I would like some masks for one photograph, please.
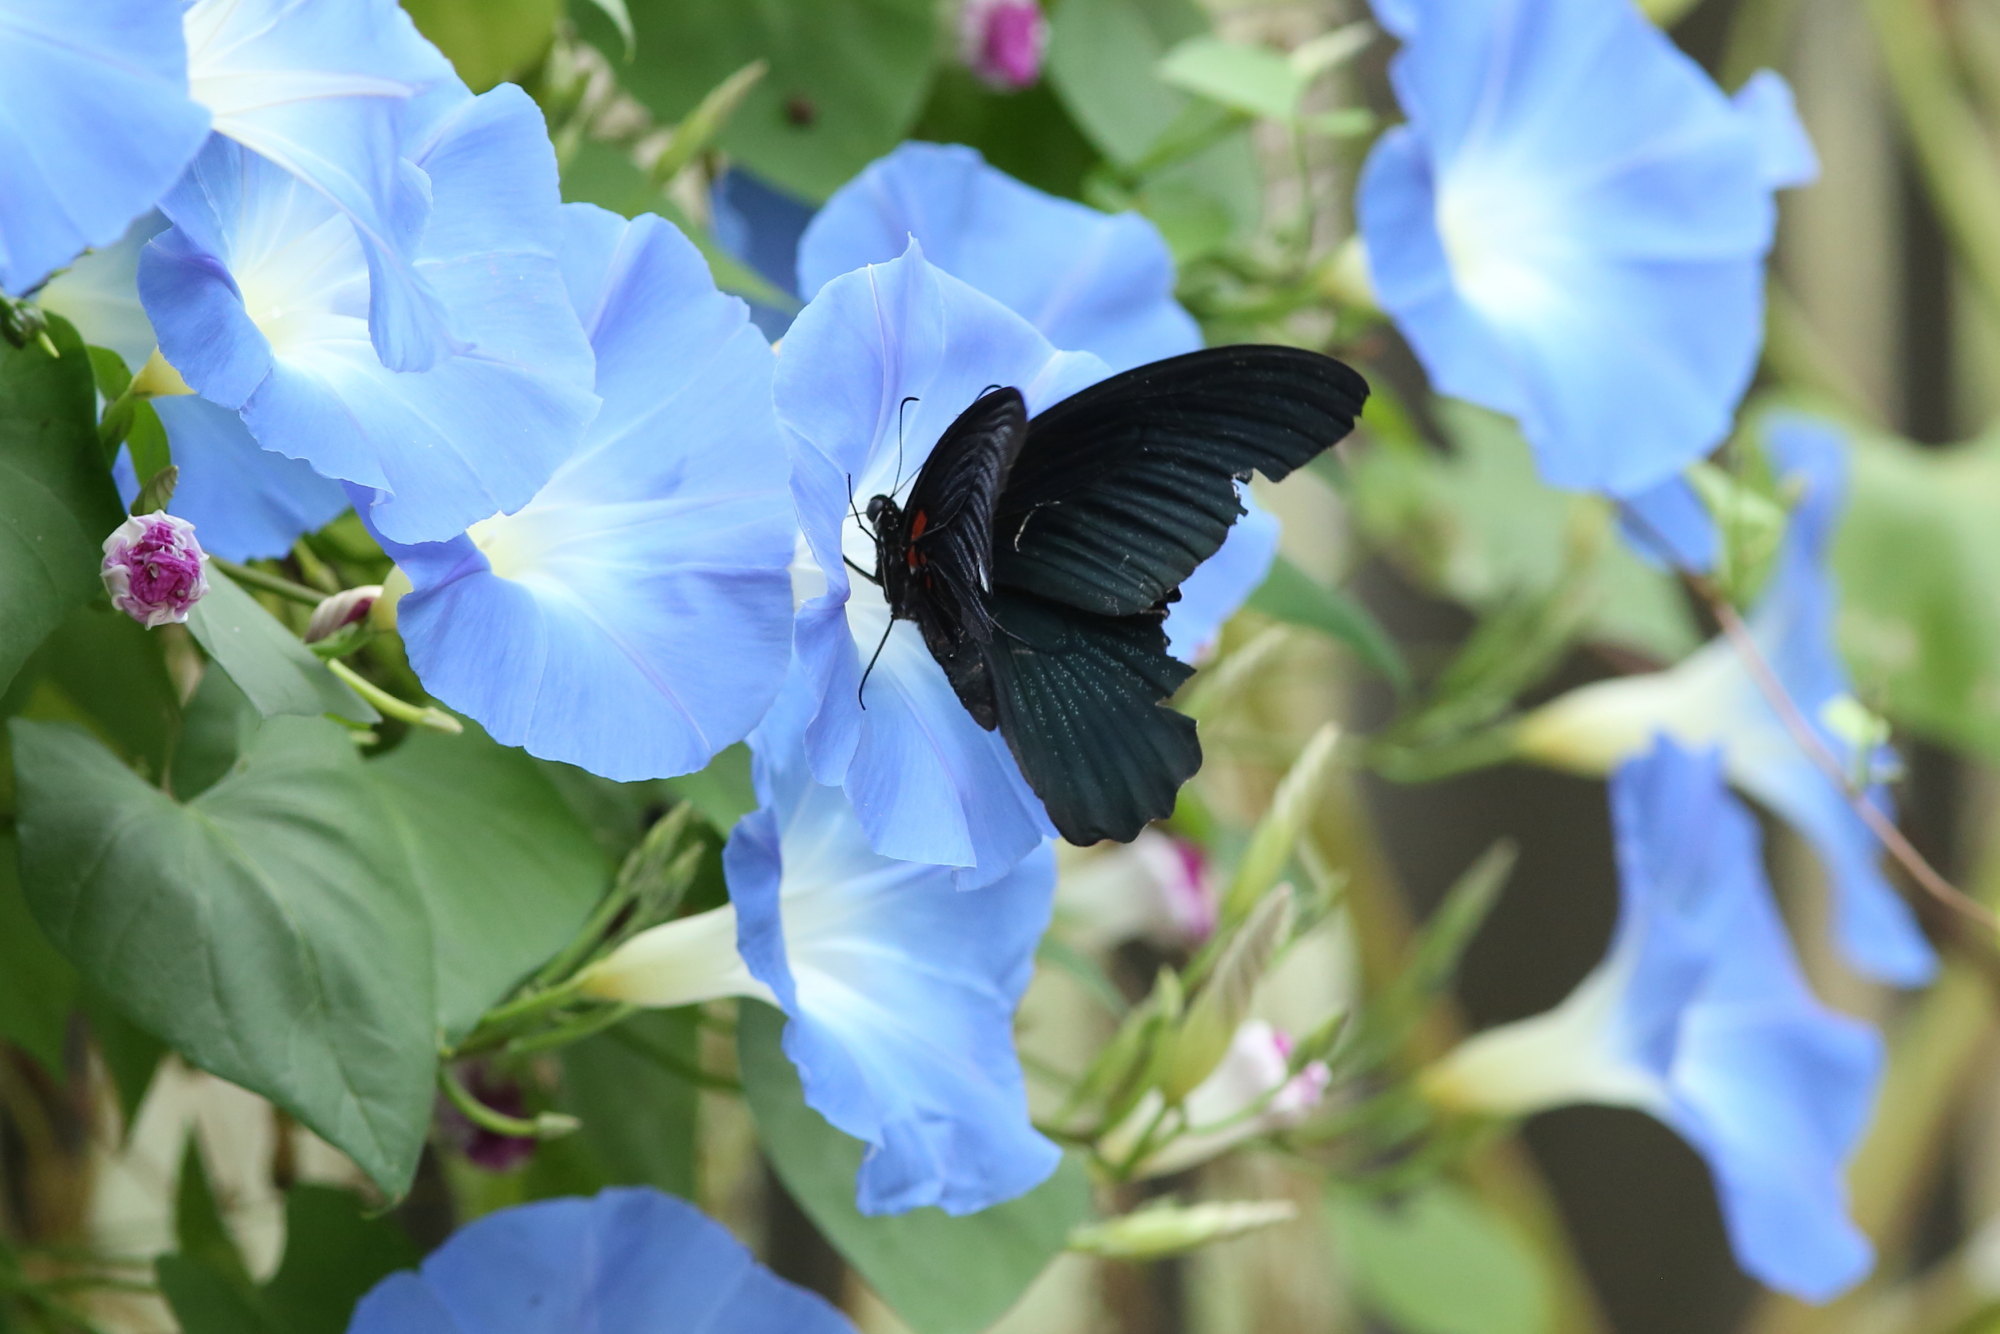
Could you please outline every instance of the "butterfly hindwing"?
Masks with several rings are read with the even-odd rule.
[[[1110,618],[1001,589],[992,602],[996,632],[986,651],[1000,731],[1060,833],[1073,843],[1086,845],[1104,839],[1131,841],[1147,822],[1171,814],[1180,787],[1201,765],[1195,722],[1163,705],[1193,669],[1169,656],[1158,612]]]
[[[1158,605],[1218,548],[1241,510],[1235,484],[1255,470],[1276,481],[1349,433],[1368,393],[1364,380],[1341,362],[1300,349],[1251,345],[1207,349],[1134,368],[1082,391],[1035,417],[998,501],[995,578],[1001,585],[1109,616],[1132,616]]]

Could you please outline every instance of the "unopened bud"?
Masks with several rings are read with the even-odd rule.
[[[308,644],[317,643],[348,627],[359,624],[367,618],[383,591],[381,585],[368,585],[343,590],[326,598],[318,604],[309,620],[303,639]]]
[[[10,300],[0,295],[0,336],[16,348],[24,348],[44,340],[47,335],[46,319],[40,307],[32,302]]]
[[[993,88],[1012,91],[1032,87],[1039,79],[1049,36],[1049,24],[1037,0],[965,0],[960,17],[961,59],[976,76]]]
[[[193,524],[160,511],[128,519],[109,535],[103,545],[102,580],[114,606],[148,629],[171,623],[185,623],[192,608],[208,591],[205,566],[207,558],[196,539]]]
[[[1151,1260],[1184,1253],[1211,1243],[1230,1239],[1297,1218],[1297,1205],[1287,1200],[1209,1202],[1191,1206],[1164,1204],[1141,1209],[1130,1214],[1077,1228],[1070,1236],[1069,1249],[1110,1258],[1133,1260]]]

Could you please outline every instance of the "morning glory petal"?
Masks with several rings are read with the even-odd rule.
[[[89,345],[108,349],[118,354],[128,370],[137,374],[157,346],[157,337],[145,313],[137,285],[138,267],[145,245],[169,225],[163,215],[154,210],[138,218],[117,242],[88,252],[50,280],[37,294],[38,303],[69,321]]]
[[[837,1128],[871,1145],[859,1173],[857,1203],[863,1213],[895,1213],[930,1204],[954,1214],[975,1212],[1024,1193],[1052,1174],[1061,1155],[1031,1124],[1012,1031],[1013,1014],[1032,972],[1034,950],[1051,916],[1055,877],[1053,850],[1043,843],[981,890],[956,891],[949,868],[891,860],[874,852],[852,805],[840,790],[813,781],[796,733],[767,727],[754,741],[761,808],[740,822],[725,849],[724,865],[739,927],[739,949],[752,974],[773,992],[789,1016],[783,1047],[801,1073],[806,1100]]]
[[[1756,822],[1726,789],[1719,752],[1688,752],[1663,737],[1612,775],[1611,800],[1620,871],[1620,914],[1607,957],[1562,1004],[1544,1014],[1481,1033],[1451,1054],[1425,1081],[1432,1093],[1450,1105],[1516,1115],[1576,1102],[1632,1106],[1670,1125],[1704,1157],[1713,1176],[1732,1248],[1744,1269],[1777,1290],[1823,1302],[1864,1278],[1873,1262],[1868,1241],[1849,1218],[1844,1176],[1868,1122],[1882,1072],[1881,1038],[1865,1026],[1820,1004],[1808,987],[1787,938],[1764,873]]]
[[[626,221],[589,205],[566,208],[564,266],[571,298],[591,337],[603,407],[584,439],[525,508],[481,523],[450,543],[390,547],[416,589],[399,604],[399,623],[413,666],[430,692],[479,721],[495,739],[623,781],[695,771],[758,723],[779,687],[790,655],[794,529],[782,441],[770,406],[771,350],[748,321],[742,302],[718,293],[693,244],[656,216]]]
[[[209,115],[189,98],[186,48],[176,7],[156,0],[15,0],[0,9],[0,292],[23,295],[86,248],[110,245],[172,185],[208,135]]]
[[[1770,580],[1746,619],[1750,637],[1796,709],[1795,720],[1779,714],[1734,643],[1720,637],[1665,671],[1592,683],[1540,707],[1522,721],[1517,734],[1522,755],[1581,772],[1605,773],[1646,750],[1658,732],[1690,745],[1720,745],[1730,781],[1802,833],[1825,865],[1833,895],[1836,938],[1849,962],[1866,975],[1901,986],[1920,986],[1936,974],[1936,958],[1909,907],[1880,870],[1880,844],[1855,808],[1853,795],[1802,747],[1796,728],[1807,727],[1847,774],[1881,770],[1889,753],[1864,758],[1830,725],[1829,717],[1852,693],[1834,638],[1837,599],[1827,566],[1830,544],[1845,498],[1846,446],[1835,431],[1811,419],[1781,413],[1766,423],[1771,457],[1785,486],[1800,493]],[[1887,814],[1889,800],[1878,784],[1865,798]]]
[[[302,534],[318,530],[348,509],[348,498],[340,484],[317,474],[307,464],[261,449],[237,414],[192,394],[154,399],[153,406],[165,428],[179,479],[168,511],[195,524],[205,549],[211,554],[238,562],[286,555]]]
[[[347,220],[319,195],[273,164],[217,136],[162,206],[176,226],[151,242],[141,260],[140,287],[164,353],[199,394],[226,407],[238,407],[261,445],[310,463],[319,473],[373,489],[370,521],[387,538],[400,542],[446,540],[480,519],[524,505],[568,453],[596,408],[589,347],[568,300],[555,254],[559,226],[554,164],[540,113],[520,90],[505,86],[476,98],[426,99],[418,163],[431,177],[434,207],[416,267],[475,343],[423,373],[395,373],[381,364],[368,337],[369,269]]]
[[[814,213],[813,206],[783,191],[738,165],[720,175],[711,193],[711,225],[716,242],[723,250],[748,265],[771,286],[797,301],[797,254],[801,235]],[[785,310],[752,301],[752,318],[773,342],[784,336],[798,307],[789,303]]]
[[[668,1318],[677,1334],[854,1334],[849,1321],[819,1297],[776,1278],[721,1226],[684,1201],[644,1187],[607,1190],[595,1197],[541,1200],[488,1215],[459,1230],[415,1272],[393,1274],[362,1299],[347,1329],[350,1334],[648,1334]]]
[[[1720,537],[1712,518],[1696,490],[1684,476],[1675,476],[1621,502],[1619,515],[1621,532],[1628,547],[1655,567],[1706,573],[1713,569],[1720,553]]]
[[[799,292],[809,298],[835,277],[867,265],[894,261],[915,239],[930,263],[1007,306],[1028,321],[1058,348],[1093,352],[1116,372],[1202,346],[1198,325],[1174,299],[1175,272],[1169,249],[1154,224],[1134,213],[1106,214],[1083,204],[1041,192],[988,165],[975,149],[911,141],[874,163],[830,198],[806,229],[798,249]]]
[[[1224,624],[1261,584],[1270,571],[1278,551],[1280,528],[1277,518],[1254,503],[1246,487],[1238,487],[1246,508],[1219,549],[1181,584],[1179,600],[1170,605],[1164,626],[1169,640],[1169,651],[1184,661],[1194,662],[1214,643]]]
[[[451,336],[447,297],[434,288],[419,264],[418,245],[431,205],[425,174],[400,151],[400,121],[406,101],[428,87],[456,82],[450,65],[393,0],[196,0],[184,15],[191,95],[213,115],[215,132],[251,150],[301,181],[349,221],[360,241],[370,277],[369,329],[382,363],[395,370],[424,370],[460,346]]]
[[[1088,354],[1060,353],[1018,315],[927,263],[914,241],[901,258],[835,278],[803,310],[786,338],[774,386],[779,417],[789,439],[797,517],[824,591],[804,602],[796,623],[797,652],[816,699],[806,743],[817,778],[846,788],[875,849],[887,856],[965,868],[968,888],[1007,870],[1049,833],[1047,819],[998,734],[982,731],[958,701],[912,623],[888,623],[886,603],[873,583],[851,581],[843,557],[872,570],[873,538],[851,508],[878,494],[901,493],[952,420],[993,383],[1021,388],[1033,413],[1104,376],[1104,364]],[[862,698],[861,679],[879,642],[883,650]]]
[[[1630,3],[1576,0],[1524,6],[1499,0],[1406,0],[1377,12],[1407,40],[1392,76],[1410,123],[1382,138],[1364,172],[1357,204],[1377,294],[1417,353],[1438,390],[1517,416],[1545,477],[1556,486],[1636,495],[1678,472],[1722,439],[1753,371],[1761,340],[1763,265],[1776,228],[1772,189],[1804,178],[1808,151],[1776,75],[1762,77],[1731,102]]]

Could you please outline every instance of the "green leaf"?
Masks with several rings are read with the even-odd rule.
[[[405,1232],[390,1218],[378,1216],[358,1194],[326,1186],[307,1184],[292,1187],[286,1197],[286,1250],[278,1271],[261,1291],[262,1302],[283,1334],[342,1334],[359,1299],[390,1273],[415,1267],[422,1257]]]
[[[1047,78],[1086,135],[1111,159],[1128,167],[1141,161],[1191,104],[1187,94],[1160,81],[1156,68],[1172,47],[1208,31],[1208,20],[1192,0],[1061,0],[1052,14]]]
[[[478,92],[529,69],[549,47],[562,9],[562,0],[404,0],[404,6],[421,32],[443,50],[465,82]]]
[[[463,1036],[492,1004],[570,941],[608,886],[611,864],[586,827],[576,819],[535,761],[519,750],[502,747],[470,728],[459,737],[413,731],[393,753],[366,765],[393,812],[429,913],[436,954],[437,1022],[449,1042]]]
[[[1584,563],[1595,598],[1586,622],[1590,637],[1667,661],[1679,660],[1702,639],[1673,577],[1635,556],[1614,532],[1614,518],[1601,498],[1553,490],[1539,479],[1527,446],[1510,420],[1460,402],[1440,399],[1434,407],[1453,449],[1442,454],[1378,429],[1367,447],[1345,454],[1346,491],[1363,532],[1427,588],[1483,612],[1542,597],[1558,586],[1572,561]]]
[[[93,740],[66,726],[15,720],[11,725],[19,783],[22,880],[35,915],[77,969],[135,1019],[197,1065],[271,1099],[349,1155],[388,1192],[401,1193],[412,1175],[430,1119],[435,1054],[433,965],[428,920],[385,808],[341,728],[320,720],[278,719],[266,721],[237,769],[185,806],[144,783]]]
[[[922,107],[934,57],[937,7],[931,0],[816,0],[810,4],[745,3],[741,0],[627,0],[636,45],[633,59],[619,68],[624,86],[665,122],[685,118],[707,92],[753,61],[763,58],[771,67],[720,132],[719,146],[780,187],[810,199],[822,199],[903,139]]]
[[[1352,649],[1362,661],[1401,688],[1409,685],[1410,672],[1393,640],[1365,607],[1342,591],[1322,585],[1282,554],[1278,556],[1263,584],[1250,596],[1248,607],[1276,619],[1318,632]]]
[[[192,610],[187,623],[195,638],[263,716],[333,714],[360,723],[378,722],[380,715],[327,669],[296,636],[269,614],[251,595],[226,576],[216,571],[209,579],[210,590]]]
[[[917,1334],[979,1334],[1005,1312],[1065,1246],[1071,1230],[1091,1215],[1090,1191],[1081,1163],[1068,1157],[1050,1180],[1021,1198],[979,1214],[956,1218],[928,1208],[897,1216],[865,1217],[854,1208],[855,1180],[863,1149],[805,1105],[797,1076],[779,1044],[783,1015],[761,1004],[745,1003],[738,1014],[739,1057],[745,1088],[763,1146],[783,1184],[825,1236]]]
[[[1200,35],[1179,43],[1158,63],[1158,77],[1169,85],[1249,115],[1282,121],[1292,121],[1316,72],[1298,68],[1282,54],[1267,47],[1227,41],[1210,35]]]
[[[125,1134],[131,1134],[140,1108],[168,1051],[158,1038],[129,1020],[100,990],[86,985],[80,987],[78,1001],[102,1061],[110,1074]]]
[[[665,780],[666,787],[689,803],[719,832],[726,833],[744,816],[756,808],[757,802],[751,779],[749,749],[740,743],[720,751],[705,768],[695,773]]]
[[[1076,125],[1046,80],[1026,90],[999,92],[987,86],[969,70],[953,65],[939,69],[928,102],[910,137],[936,143],[966,144],[979,150],[992,166],[1046,192],[1073,198],[1081,196],[1087,174],[1102,161],[1099,152]]]
[[[570,1140],[588,1151],[604,1184],[649,1185],[689,1199],[696,1194],[698,1088],[681,1072],[698,1068],[699,1015],[692,1009],[635,1014],[617,1027],[563,1050],[561,1109],[582,1119],[582,1129]]]
[[[2000,508],[2000,433],[1965,445],[1939,451],[1890,440],[1857,439],[1847,505],[1832,558],[1841,593],[1838,632],[1859,697],[1872,708],[1937,741],[2000,760],[2000,615],[1995,612],[1994,589],[2000,586],[2000,530],[1993,521]]]
[[[124,517],[97,439],[95,380],[83,344],[68,324],[52,317],[48,332],[63,356],[53,359],[35,343],[19,349],[0,342],[0,514],[0,684],[4,687],[39,644],[79,604],[98,591],[102,541]]]
[[[223,1217],[208,1176],[198,1136],[190,1135],[184,1148],[175,1201],[175,1236],[178,1253],[226,1280],[247,1295],[254,1287],[246,1263]]]
[[[160,1290],[183,1330],[211,1334],[278,1334],[252,1296],[241,1291],[227,1276],[202,1263],[180,1255],[163,1255],[154,1263]]]
[[[1543,1334],[1551,1328],[1552,1307],[1547,1276],[1532,1249],[1515,1230],[1470,1194],[1448,1183],[1438,1182],[1391,1202],[1337,1187],[1328,1197],[1332,1223],[1344,1270],[1359,1301],[1405,1334]]]
[[[164,639],[107,606],[86,604],[71,613],[32,656],[19,679],[32,685],[20,711],[26,717],[82,723],[148,777],[164,774],[181,716],[179,697],[164,660]]]
[[[70,1016],[77,999],[78,983],[73,969],[50,943],[30,913],[19,882],[16,840],[12,832],[0,829],[0,1038],[26,1049],[54,1078],[63,1079],[66,1069],[65,1051]]]

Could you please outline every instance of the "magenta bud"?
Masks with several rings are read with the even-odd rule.
[[[104,542],[101,575],[113,605],[150,630],[164,624],[185,622],[192,607],[209,591],[204,568],[207,558],[196,539],[193,525],[185,520],[159,511],[125,520]]]
[[[965,0],[961,13],[960,30],[961,58],[983,82],[998,89],[1021,90],[1037,83],[1049,36],[1049,23],[1037,0]]]

